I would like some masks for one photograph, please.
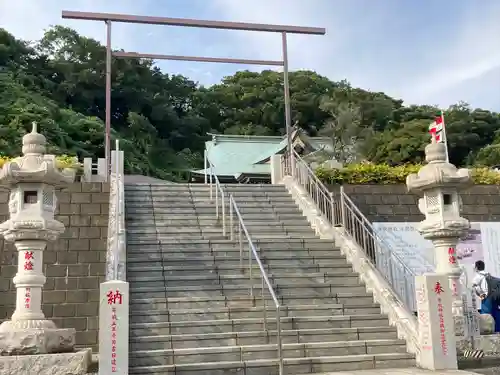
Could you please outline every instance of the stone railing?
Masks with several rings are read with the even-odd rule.
[[[97,162],[93,162],[92,158],[84,158],[83,167],[82,182],[106,182],[107,180],[106,159],[102,158],[98,158]]]
[[[334,227],[318,208],[316,204],[307,191],[291,176],[284,176],[282,182],[289,191],[318,235],[322,238],[326,238],[334,240],[366,285],[367,289],[373,293],[375,301],[381,305],[381,309],[388,315],[390,321],[398,330],[398,335],[407,342],[407,349],[418,356],[420,352],[418,342],[418,327],[416,317],[410,313],[403,302],[398,297],[386,280],[373,264],[369,257],[352,239],[345,231],[343,227]]]
[[[119,150],[115,150],[111,152],[110,190],[109,211],[106,263],[106,281],[115,280],[126,281],[126,250],[125,227],[124,179],[124,152]]]

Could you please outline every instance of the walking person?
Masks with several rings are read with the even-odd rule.
[[[485,263],[481,260],[475,261],[475,270],[476,274],[472,281],[472,287],[476,294],[481,300],[481,314],[490,314],[493,318],[495,322],[495,333],[500,332],[500,279],[494,277],[485,271]]]

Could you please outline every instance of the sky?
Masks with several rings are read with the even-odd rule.
[[[500,111],[500,1],[496,0],[378,0],[144,0],[140,1],[124,0],[0,0],[0,25],[20,39],[37,40],[50,25],[61,24],[74,28],[82,35],[105,42],[105,25],[100,22],[61,19],[61,10],[87,11],[231,21],[322,27],[326,29],[326,36],[302,35],[288,35],[290,70],[303,69],[312,70],[333,80],[347,79],[354,86],[373,91],[382,91],[409,104],[430,104],[445,107],[463,100],[475,107]],[[112,48],[134,52],[164,54],[273,60],[281,60],[281,35],[274,33],[267,33],[116,23],[112,26]],[[209,63],[158,61],[158,66],[166,73],[184,75],[205,85],[217,83],[224,77],[243,69],[259,71],[269,67]]]

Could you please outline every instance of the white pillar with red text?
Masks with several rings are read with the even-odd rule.
[[[464,336],[466,333],[464,309],[462,296],[463,292],[461,286],[460,277],[461,279],[462,270],[459,265],[456,253],[456,246],[458,242],[458,237],[449,237],[447,238],[433,239],[432,241],[435,248],[435,259],[436,273],[448,275],[450,288],[452,293],[452,311],[455,321],[455,332],[457,336]]]
[[[16,308],[12,316],[12,320],[42,320],[45,318],[41,307],[42,289],[46,279],[43,273],[43,251],[46,246],[45,241],[27,240],[15,242],[15,245],[18,251],[18,269],[13,281],[16,287]]]
[[[449,286],[447,275],[431,274],[426,274],[421,276],[417,276],[415,286],[417,302],[417,309],[419,325],[419,334],[420,352],[418,356],[418,361],[419,367],[430,370],[452,370],[457,368],[456,340],[454,332],[454,321],[452,313],[451,304],[453,299],[452,292]]]
[[[128,371],[129,343],[129,284],[123,281],[113,280],[105,282],[100,285],[99,333],[99,375],[108,375],[112,374],[127,375]]]

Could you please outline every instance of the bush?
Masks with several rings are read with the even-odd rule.
[[[80,170],[82,169],[82,165],[79,163],[77,157],[74,157],[66,155],[61,155],[56,157],[57,166],[59,169],[70,168]],[[2,168],[5,163],[15,158],[0,155],[0,168]]]
[[[315,171],[317,177],[325,184],[406,184],[406,178],[409,174],[418,172],[422,165],[405,165],[392,167],[386,164],[373,164],[368,163],[364,164],[357,164],[349,165],[341,169],[329,169],[321,167]],[[472,173],[473,179],[475,184],[500,185],[500,173],[488,168],[473,168]]]

